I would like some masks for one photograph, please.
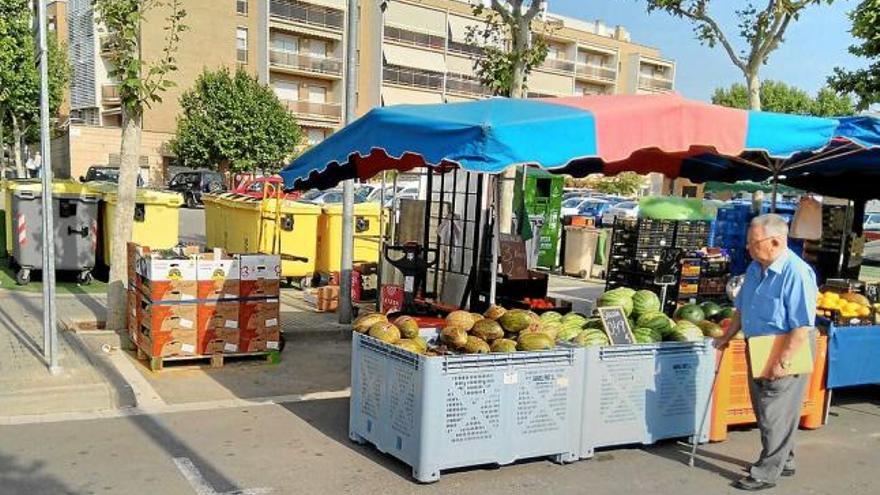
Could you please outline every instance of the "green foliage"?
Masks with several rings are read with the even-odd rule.
[[[233,76],[226,68],[214,72],[206,71],[201,74],[192,88],[183,94],[180,99],[183,114],[178,118],[176,136],[171,142],[171,148],[184,165],[196,167],[216,167],[222,163],[228,163],[232,171],[252,171],[265,168],[273,169],[291,154],[301,138],[301,132],[294,118],[282,104],[272,90],[242,70],[237,70]]]
[[[766,111],[804,115],[825,116],[840,116],[854,114],[854,109],[851,99],[847,96],[840,96],[828,88],[822,88],[817,94],[815,98],[810,96],[807,92],[781,82],[768,80],[761,83],[760,92],[762,104],[762,109]],[[734,84],[727,88],[717,88],[712,96],[712,103],[729,107],[745,109],[749,109],[749,97],[747,88],[741,84]]]
[[[647,0],[647,12],[663,11],[673,16],[690,20],[694,25],[695,36],[702,43],[710,47],[714,47],[719,44],[724,48],[734,65],[742,71],[750,85],[757,85],[759,68],[767,63],[769,56],[783,40],[784,34],[792,20],[796,20],[804,9],[812,5],[831,4],[834,0],[769,0],[764,8],[757,8],[753,0],[735,2],[740,6],[733,11],[737,21],[738,36],[744,43],[744,47],[738,50],[725,31],[710,12],[711,0]],[[753,100],[749,107],[754,109],[760,109],[762,102]]]
[[[27,0],[1,0],[0,5],[0,118],[4,127],[8,127],[14,115],[22,132],[28,141],[32,142],[38,140],[40,78],[38,60],[38,49],[32,27],[34,13],[29,10]],[[54,31],[47,36],[50,111],[54,115],[61,103],[65,88],[69,81],[69,66],[67,60],[65,47],[58,41]],[[4,132],[4,138],[11,137]]]
[[[848,71],[838,67],[834,69],[834,75],[828,79],[829,85],[838,92],[855,95],[858,100],[857,105],[858,110],[864,110],[873,104],[880,103],[880,0],[863,0],[850,15],[853,25],[851,32],[854,37],[862,40],[860,44],[850,46],[849,52],[856,56],[864,58],[870,61],[868,67],[852,71]]]
[[[182,6],[182,0],[95,0],[94,6],[100,20],[108,30],[107,47],[110,64],[109,76],[119,82],[119,93],[122,106],[129,116],[140,117],[144,107],[156,102],[162,102],[161,93],[176,84],[167,77],[177,69],[175,54],[180,43],[180,35],[189,28],[182,23],[187,13]],[[141,26],[146,14],[152,9],[165,9],[169,12],[165,20],[165,38],[161,58],[148,62],[140,58],[139,37]]]
[[[624,196],[632,196],[639,192],[646,184],[646,178],[634,172],[621,172],[615,176],[609,177],[601,177],[593,180],[589,186],[590,187],[603,193]]]
[[[524,0],[512,0],[506,3],[494,0],[488,10],[481,2],[473,6],[474,15],[485,20],[483,25],[468,28],[465,41],[471,45],[481,47],[480,53],[473,57],[475,72],[482,83],[496,95],[513,97],[526,95],[528,74],[545,60],[548,53],[548,44],[542,36],[532,36],[534,19],[544,4],[544,0],[528,0],[529,4],[524,13]],[[518,82],[517,73],[521,74],[521,82]]]

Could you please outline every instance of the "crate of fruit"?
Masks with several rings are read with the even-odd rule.
[[[492,346],[491,354],[486,340],[504,341],[495,322],[482,324],[458,325],[468,314],[460,311],[450,314],[440,340],[436,334],[416,336],[403,320],[396,320],[394,330],[378,316],[366,334],[356,327],[352,342],[350,419],[349,434],[353,442],[368,443],[411,466],[414,478],[422,482],[437,481],[443,470],[488,464],[505,465],[521,459],[547,457],[559,462],[577,461],[584,374],[584,354],[581,348],[555,348],[550,340],[538,335],[534,348],[519,341],[520,349],[550,348],[538,351]],[[528,315],[525,310],[512,310],[513,315]],[[454,344],[459,337],[465,337],[463,342]],[[412,338],[400,339],[407,332]],[[457,347],[462,353],[448,351]]]

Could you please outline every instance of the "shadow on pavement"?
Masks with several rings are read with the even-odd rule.
[[[348,428],[349,420],[349,399],[332,399],[281,404],[283,407],[331,439],[348,448],[354,452],[382,466],[391,472],[410,482],[415,482],[411,476],[412,471],[410,467],[390,455],[383,454],[369,444],[361,445],[350,440]]]
[[[750,463],[746,461],[706,450],[705,444],[698,447],[693,469],[699,469],[714,473],[730,481],[738,480],[745,475],[742,471],[728,469],[710,461],[710,459],[728,464],[733,464],[744,468]],[[684,441],[672,440],[645,447],[644,452],[682,465],[686,470],[690,454],[691,446]]]
[[[42,345],[35,340],[29,333],[20,327],[20,323],[14,318],[0,305],[0,321],[3,325],[35,358],[44,364],[46,364],[42,349]]]
[[[11,456],[0,454],[0,492],[11,494],[21,494],[36,495],[40,494],[55,495],[73,495],[77,492],[64,484],[61,480],[43,472],[44,464],[40,462],[33,462],[28,465],[21,465]]]

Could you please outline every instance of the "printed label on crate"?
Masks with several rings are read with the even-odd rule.
[[[569,381],[567,377],[562,376],[562,377],[557,378],[556,382],[556,386],[559,388],[567,388],[569,384]]]
[[[272,327],[277,326],[278,322],[276,318],[270,318],[272,319],[267,319],[265,323],[266,327]]]
[[[179,323],[182,328],[186,328],[189,329],[193,328],[193,321],[186,319],[180,318]]]
[[[267,349],[277,350],[279,346],[279,342],[275,341],[267,341],[266,344]]]
[[[238,345],[235,343],[226,343],[224,346],[224,351],[227,352],[237,352],[238,350]]]
[[[224,327],[227,328],[233,329],[237,329],[239,325],[237,320],[225,320]]]
[[[504,377],[504,384],[506,385],[510,385],[518,383],[518,373],[516,372],[505,372]]]
[[[194,353],[195,351],[195,346],[191,344],[181,344],[181,351],[185,353]]]

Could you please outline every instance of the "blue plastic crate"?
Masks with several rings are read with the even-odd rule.
[[[580,452],[580,458],[592,458],[595,448],[631,444],[651,444],[666,438],[693,437],[697,432],[710,392],[715,363],[715,352],[709,340],[695,343],[664,343],[653,345],[641,345],[586,348],[586,374]],[[708,420],[698,438],[700,442],[708,441]]]
[[[584,368],[584,353],[582,349],[568,348],[539,352],[429,357],[414,354],[364,335],[354,333],[352,345],[352,376],[350,410],[350,437],[353,441],[373,444],[378,450],[396,457],[413,468],[413,477],[422,482],[438,481],[441,470],[488,464],[504,465],[525,458],[550,457],[557,462],[572,462],[578,459]]]

